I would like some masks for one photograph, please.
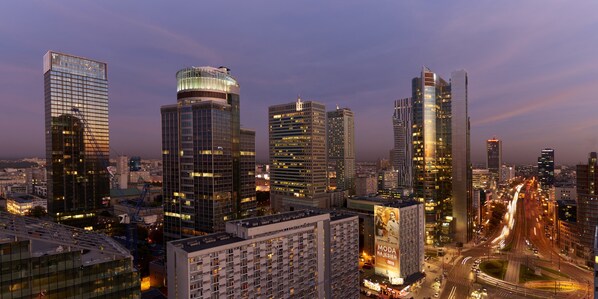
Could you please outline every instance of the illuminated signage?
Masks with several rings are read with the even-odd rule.
[[[397,208],[381,206],[375,206],[374,209],[375,235],[375,245],[376,259],[375,270],[376,274],[386,276],[394,284],[400,276],[399,242],[399,209]]]
[[[379,283],[375,283],[364,279],[364,286],[369,289],[379,292],[381,291],[381,287]]]

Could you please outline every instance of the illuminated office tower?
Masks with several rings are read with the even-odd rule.
[[[392,163],[394,170],[398,172],[398,187],[402,188],[411,189],[413,186],[413,160],[412,131],[413,113],[412,98],[403,98],[395,101],[394,106],[393,122],[394,138],[394,145]]]
[[[226,221],[248,216],[255,211],[256,206],[254,168],[255,170],[255,132],[240,128],[239,106],[240,102],[240,86],[227,68],[201,67],[191,67],[177,71],[177,104],[161,106],[162,124],[163,192],[164,200],[164,234],[166,241],[221,231]]]
[[[547,190],[554,186],[554,149],[547,148],[541,150],[541,155],[538,159],[538,179],[543,190]]]
[[[502,160],[502,142],[496,138],[487,140],[487,167],[490,172],[493,176],[494,182],[500,182],[502,178],[501,172]]]
[[[271,206],[276,211],[290,210],[306,206],[326,208],[328,204],[326,170],[326,113],[324,105],[313,101],[302,102],[300,98],[294,103],[269,106],[269,143]]]
[[[334,111],[327,112],[327,122],[328,162],[332,165],[336,172],[337,184],[337,189],[344,190],[353,190],[350,192],[354,194],[355,162],[354,125],[354,117],[353,113],[349,108],[338,108]]]
[[[96,222],[96,210],[102,206],[103,200],[109,200],[109,174],[107,170],[109,157],[108,88],[106,63],[52,51],[48,51],[44,57],[44,78],[46,146],[48,202],[48,213],[58,222],[83,227],[93,226]]]
[[[413,118],[413,154],[414,194],[416,199],[425,204],[426,231],[426,244],[440,244],[456,240],[466,240],[470,233],[462,230],[470,226],[472,214],[471,207],[471,167],[469,161],[469,119],[467,115],[467,75],[465,71],[457,71],[452,73],[451,83],[447,82],[424,66],[421,77],[412,79]],[[456,101],[453,108],[452,96]]]

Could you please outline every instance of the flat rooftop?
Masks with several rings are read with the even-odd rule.
[[[246,228],[250,228],[273,224],[287,221],[294,220],[311,217],[324,214],[327,212],[305,209],[307,210],[302,210],[282,213],[273,215],[251,218],[233,221],[229,222],[239,225]]]
[[[238,242],[246,240],[229,233],[222,232],[220,233],[216,233],[203,236],[194,237],[168,242],[176,247],[181,249],[189,253],[202,250],[209,248],[221,246]]]

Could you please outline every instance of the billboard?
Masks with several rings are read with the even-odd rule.
[[[397,208],[381,206],[375,205],[374,210],[375,236],[375,247],[376,259],[375,270],[376,274],[382,275],[388,277],[391,283],[400,277],[399,241],[399,209]]]

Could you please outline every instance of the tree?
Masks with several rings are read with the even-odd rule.
[[[32,208],[31,208],[28,213],[27,216],[29,216],[37,218],[41,218],[46,216],[47,214],[46,209],[41,206],[36,206]]]

